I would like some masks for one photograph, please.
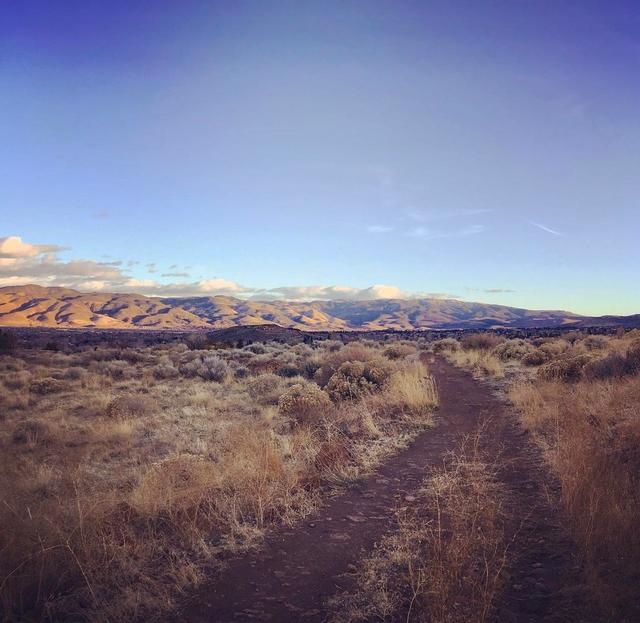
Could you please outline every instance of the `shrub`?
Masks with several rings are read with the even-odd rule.
[[[249,351],[254,354],[264,354],[267,352],[267,348],[263,345],[259,343],[255,343],[244,347],[245,350]]]
[[[592,361],[585,365],[583,372],[585,378],[592,380],[601,380],[619,378],[626,376],[634,375],[640,373],[640,346],[634,348],[630,348],[625,355],[615,352],[610,354],[600,359]]]
[[[618,378],[623,377],[626,373],[626,360],[625,356],[619,353],[611,353],[605,357],[590,362],[584,366],[583,372],[584,378],[592,380],[600,380]]]
[[[169,379],[178,376],[179,372],[172,364],[168,363],[158,363],[153,369],[153,374],[156,379],[161,380]]]
[[[328,412],[331,407],[331,402],[325,392],[316,385],[312,383],[298,383],[290,387],[279,399],[278,404],[278,408],[281,414],[292,418],[297,424],[309,423],[313,423],[317,421]]]
[[[626,366],[628,374],[640,374],[640,340],[635,340],[630,346],[627,351],[626,356]]]
[[[326,386],[328,393],[334,401],[347,400],[357,400],[364,396],[380,389],[388,378],[390,373],[389,368],[381,366],[375,362],[347,361],[341,365],[331,377]]]
[[[101,373],[110,375],[115,380],[125,380],[135,378],[138,374],[137,369],[129,364],[127,361],[119,359],[115,359],[110,361],[104,361],[98,364],[98,369]]]
[[[217,382],[223,382],[229,374],[229,368],[226,362],[216,355],[208,355],[203,357],[198,357],[191,361],[180,366],[180,372],[184,375],[190,377],[198,376],[205,380]]]
[[[31,374],[25,370],[15,372],[6,375],[3,380],[4,384],[7,389],[16,390],[25,388],[29,383],[31,379]]]
[[[246,383],[246,388],[250,397],[259,404],[264,406],[277,404],[280,396],[286,389],[285,381],[280,377],[272,373],[265,373],[248,379]]]
[[[578,331],[570,331],[563,333],[560,337],[564,340],[568,342],[573,345],[582,338],[582,334]]]
[[[501,361],[516,360],[521,360],[526,355],[534,351],[534,347],[529,343],[522,339],[512,339],[504,342],[493,349],[493,354],[498,357]]]
[[[322,360],[322,364],[315,374],[314,378],[320,386],[324,387],[342,364],[346,362],[376,362],[380,366],[385,366],[389,363],[382,358],[377,350],[357,343],[352,343],[337,351],[327,353]]]
[[[581,343],[587,350],[600,350],[605,349],[609,341],[606,337],[598,335],[589,335],[582,340]]]
[[[106,408],[106,416],[112,418],[117,419],[138,418],[149,414],[155,405],[151,399],[145,396],[137,395],[126,395],[120,396],[109,402]]]
[[[321,361],[316,358],[312,358],[305,361],[302,368],[303,373],[305,377],[309,379],[313,379],[316,373],[321,366]]]
[[[244,366],[238,366],[234,371],[234,378],[237,379],[242,379],[247,378],[250,374],[250,372],[248,368]]]
[[[409,355],[414,354],[416,350],[415,346],[411,346],[406,344],[398,343],[387,346],[383,351],[384,356],[392,360],[397,360],[402,359]]]
[[[206,335],[202,333],[194,333],[187,336],[185,340],[185,344],[189,350],[201,350],[206,348],[208,344],[208,339]]]
[[[435,353],[448,352],[452,352],[460,350],[461,346],[459,341],[453,338],[446,338],[435,341],[431,346],[431,350]]]
[[[482,333],[475,333],[464,335],[461,341],[462,347],[466,350],[490,350],[496,347],[504,341],[504,338],[488,332],[484,332]]]
[[[561,355],[565,352],[570,348],[570,344],[566,340],[561,339],[557,340],[547,340],[542,343],[539,347],[542,352],[548,355],[548,359]]]
[[[582,376],[582,372],[584,367],[590,360],[589,356],[580,355],[554,360],[543,365],[539,368],[537,373],[539,378],[543,380],[553,381],[572,382],[578,381]]]
[[[80,367],[74,366],[76,367],[71,367],[66,370],[64,374],[64,378],[68,380],[83,381],[85,380],[88,374],[86,369]]]
[[[131,505],[141,513],[152,516],[161,513],[173,513],[181,511],[186,511],[198,506],[213,489],[216,483],[216,472],[214,464],[202,458],[188,454],[179,454],[156,463],[150,467],[132,493],[131,498]]]
[[[62,392],[70,389],[69,385],[64,381],[49,377],[44,378],[31,381],[28,389],[33,393],[43,395]]]
[[[540,348],[538,348],[527,354],[522,358],[522,364],[530,366],[538,366],[543,364],[549,361],[550,357],[545,351]]]
[[[287,378],[291,378],[302,375],[302,371],[297,367],[293,365],[289,364],[285,364],[278,370],[277,375]]]

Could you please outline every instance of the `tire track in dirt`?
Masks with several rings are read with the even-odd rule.
[[[440,466],[446,453],[456,448],[463,437],[474,433],[482,422],[488,421],[484,436],[486,448],[493,456],[501,455],[504,465],[500,475],[513,494],[513,527],[519,531],[512,550],[518,561],[511,570],[507,588],[498,606],[498,621],[509,623],[541,621],[585,621],[577,615],[574,602],[579,602],[577,594],[567,593],[564,587],[573,565],[571,543],[567,540],[547,502],[548,478],[538,454],[514,423],[514,419],[500,400],[468,374],[439,358],[429,361],[429,370],[436,379],[441,404],[436,416],[436,427],[421,433],[411,445],[392,457],[355,487],[330,500],[315,513],[293,528],[275,530],[267,535],[260,550],[231,558],[218,576],[199,588],[174,619],[182,623],[257,621],[285,622],[290,621],[321,622],[326,620],[325,602],[335,593],[353,588],[348,571],[385,534],[394,529],[397,508],[418,488],[430,468]]]

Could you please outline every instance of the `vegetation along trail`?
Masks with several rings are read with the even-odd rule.
[[[507,405],[465,371],[454,367],[440,358],[429,360],[429,355],[423,355],[438,386],[440,406],[435,427],[420,434],[411,445],[390,459],[372,474],[329,502],[294,528],[277,530],[267,536],[260,550],[230,558],[220,574],[198,589],[178,613],[177,620],[182,622],[273,621],[326,621],[331,616],[326,602],[334,595],[354,588],[354,565],[373,548],[374,544],[397,527],[397,509],[409,506],[429,470],[442,466],[445,456],[481,427],[483,451],[498,461],[497,477],[509,492],[508,513],[509,551],[503,590],[496,600],[492,616],[500,622],[563,621],[585,620],[578,610],[581,600],[574,577],[577,573],[572,544],[559,526],[552,501],[556,487],[543,467],[540,456],[517,425]]]

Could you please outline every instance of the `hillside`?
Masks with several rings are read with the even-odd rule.
[[[129,294],[107,293],[83,293],[69,289],[27,285],[0,288],[0,326],[21,327],[184,330],[195,329],[218,329],[241,326],[272,324],[294,329],[331,331],[344,330],[395,330],[465,328],[586,326],[599,324],[629,326],[637,324],[640,318],[607,316],[601,319],[586,317],[563,311],[539,311],[446,299],[391,299],[364,301],[321,301],[303,302],[243,300],[226,296],[175,298],[160,298]]]

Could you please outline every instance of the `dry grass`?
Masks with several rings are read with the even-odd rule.
[[[485,377],[500,378],[504,377],[504,368],[500,360],[488,350],[480,349],[464,349],[466,350],[451,351],[445,352],[447,359],[456,366],[471,370],[475,377]]]
[[[637,514],[640,502],[640,333],[636,329],[613,337],[568,333],[559,338],[537,338],[527,342],[510,340],[488,349],[478,347],[478,338],[472,337],[464,351],[448,346],[442,353],[456,365],[471,369],[477,377],[502,378],[505,367],[492,362],[483,370],[486,353],[490,352],[506,362],[508,375],[501,383],[520,412],[523,425],[543,449],[551,467],[562,483],[561,498],[570,531],[580,547],[590,594],[606,620],[634,620],[640,616],[637,588],[640,584],[640,533],[637,527]]]
[[[387,355],[375,344],[318,343],[313,349],[305,345],[253,344],[241,349],[206,351],[197,339],[187,345],[86,349],[68,353],[32,350],[0,356],[0,612],[6,620],[136,621],[157,618],[172,608],[177,595],[200,581],[203,566],[213,562],[220,550],[250,548],[270,526],[298,521],[316,507],[321,492],[354,480],[431,423],[431,410],[438,403],[435,388],[423,366],[403,358],[416,352],[404,343],[387,348]],[[360,391],[337,392],[338,380]]]
[[[356,574],[357,592],[340,595],[334,602],[334,623],[378,620],[400,620],[429,623],[480,623],[486,621],[491,614],[495,597],[503,580],[502,574],[507,558],[507,546],[503,526],[505,522],[505,492],[493,476],[492,467],[482,460],[477,451],[477,444],[467,442],[457,454],[452,454],[443,468],[434,472],[424,483],[415,506],[400,512],[398,518],[398,530],[383,540],[372,555],[361,562]]]
[[[640,379],[632,364],[635,360],[633,336],[609,340],[588,338],[586,349],[602,354],[601,363],[587,373],[582,373],[591,363],[579,367],[579,372],[551,374],[546,372],[532,383],[517,384],[510,389],[510,398],[520,411],[523,423],[543,448],[550,463],[562,483],[562,502],[566,511],[571,531],[579,544],[584,560],[591,594],[604,615],[613,621],[638,614],[637,587],[640,583],[640,534],[637,528],[637,512],[640,507]],[[563,371],[580,356],[576,355],[568,359],[558,359],[545,366]],[[575,340],[579,349],[582,342]]]

